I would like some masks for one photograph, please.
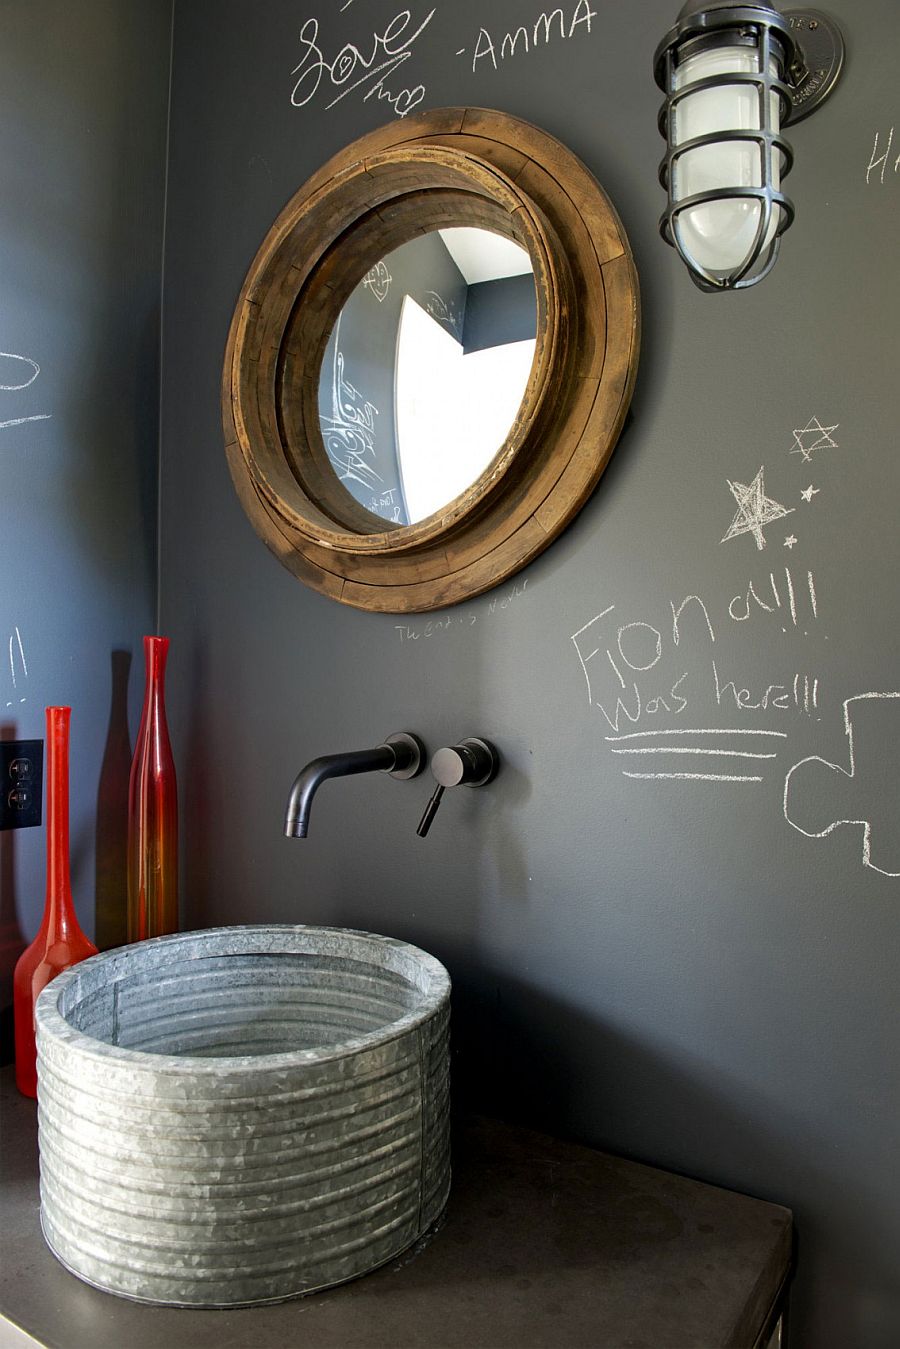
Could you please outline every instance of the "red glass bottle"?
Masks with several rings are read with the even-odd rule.
[[[129,785],[127,933],[129,942],[178,931],[177,861],[177,798],[175,768],[168,731],[165,707],[164,684],[169,638],[144,636],[146,679],[142,716],[133,758]]]
[[[40,992],[58,973],[98,952],[79,927],[72,900],[69,864],[69,736],[71,709],[62,705],[46,708],[47,778],[46,804],[47,846],[47,876],[45,909],[41,926],[35,939],[19,958],[14,973],[14,1001],[16,1080],[19,1091],[34,1098],[37,1090],[34,1006]]]

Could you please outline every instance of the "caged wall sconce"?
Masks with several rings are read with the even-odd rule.
[[[841,73],[844,51],[843,38],[835,23],[815,9],[779,11],[766,0],[688,0],[654,55],[654,77],[667,96],[659,116],[660,131],[667,138],[667,151],[660,167],[660,179],[669,199],[659,224],[663,238],[678,250],[696,284],[705,291],[743,289],[763,280],[776,261],[781,236],[793,220],[794,208],[780,186],[792,163],[791,145],[781,136],[781,125],[806,117],[827,97]]]

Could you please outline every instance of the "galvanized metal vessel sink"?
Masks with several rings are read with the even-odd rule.
[[[137,1300],[187,1306],[236,1306],[279,1300],[320,1289],[368,1272],[410,1246],[436,1221],[449,1190],[448,1059],[449,977],[436,959],[403,942],[349,930],[296,926],[249,926],[160,937],[94,957],[59,976],[42,992],[36,1008],[42,1228],[50,1248],[71,1271],[94,1286]]]

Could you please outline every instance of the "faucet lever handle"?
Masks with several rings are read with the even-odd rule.
[[[444,784],[438,783],[427,804],[416,830],[418,836],[423,838],[427,835],[437,811],[445,789]]]
[[[417,828],[417,836],[422,837],[427,835],[446,788],[461,785],[476,787],[485,785],[495,777],[499,767],[499,757],[495,748],[490,742],[471,736],[452,747],[444,747],[436,751],[431,760],[431,769],[437,784]]]

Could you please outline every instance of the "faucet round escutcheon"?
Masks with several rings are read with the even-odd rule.
[[[413,733],[403,732],[389,735],[384,743],[395,750],[395,763],[393,768],[387,770],[394,779],[406,780],[416,776],[423,770],[426,760],[426,749],[422,740]]]
[[[442,748],[436,751],[431,760],[431,767],[434,778],[443,788],[466,784],[473,787],[485,785],[497,774],[498,757],[495,749],[490,743],[475,737],[463,740],[455,746]]]

